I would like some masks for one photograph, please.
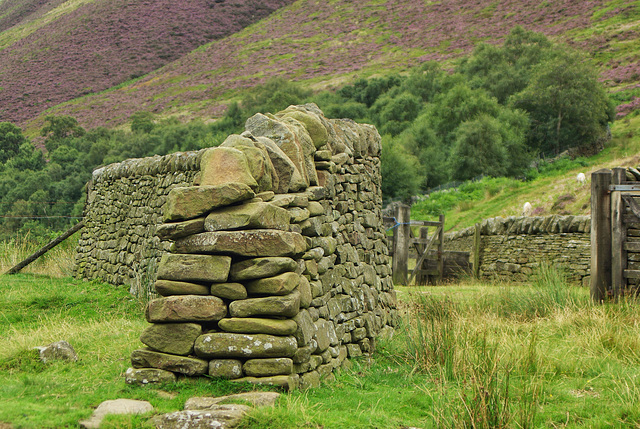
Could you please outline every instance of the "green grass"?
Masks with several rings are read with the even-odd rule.
[[[459,285],[414,288],[398,287],[404,321],[392,339],[378,341],[376,353],[370,358],[357,359],[331,381],[314,390],[285,394],[275,408],[255,410],[241,423],[243,428],[289,428],[524,427],[638,427],[640,423],[640,305],[632,299],[619,304],[591,305],[586,289],[569,285],[558,271],[544,266],[530,285],[491,284],[467,281]],[[145,327],[142,305],[123,289],[100,283],[27,274],[0,277],[0,403],[0,428],[5,423],[17,428],[74,427],[104,400],[122,398],[149,400],[158,414],[182,409],[185,400],[193,396],[216,396],[248,388],[212,379],[183,379],[172,385],[138,387],[125,385],[122,375],[129,365],[129,352],[141,346],[137,337]],[[73,344],[81,359],[76,363],[40,364],[33,347],[64,339]],[[149,415],[109,417],[103,427],[148,427]]]

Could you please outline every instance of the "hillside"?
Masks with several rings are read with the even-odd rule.
[[[83,95],[98,92],[145,74],[181,57],[201,45],[231,35],[294,0],[195,0],[187,2],[164,0],[110,0],[106,1],[86,0],[5,0],[0,2],[0,105],[0,121],[24,122],[52,106]]]
[[[133,112],[141,110],[187,117],[216,117],[224,108],[224,103],[237,96],[238,92],[277,76],[303,82],[316,88],[338,86],[357,75],[366,76],[405,69],[427,60],[448,61],[468,53],[478,41],[499,42],[515,24],[547,34],[556,40],[565,41],[591,51],[601,70],[603,79],[612,90],[634,89],[640,80],[640,66],[637,60],[640,7],[634,1],[624,0],[575,2],[569,0],[542,2],[536,0],[499,2],[490,0],[431,2],[368,0],[300,0],[239,32],[201,47],[164,67],[130,83],[99,94],[92,94],[51,109],[50,113],[74,115],[86,127],[102,125],[115,126],[126,121]],[[29,95],[18,101],[19,106],[32,105]],[[41,118],[29,123],[30,129],[42,125]],[[620,102],[633,101],[633,95],[629,95]],[[93,67],[89,71],[98,74],[103,71]],[[84,92],[96,92],[101,88],[89,88]],[[20,115],[23,124],[28,115]]]

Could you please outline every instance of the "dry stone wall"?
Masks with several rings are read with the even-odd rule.
[[[126,378],[130,384],[172,380],[177,376],[209,376],[256,383],[271,383],[288,389],[313,387],[351,358],[373,351],[377,337],[391,333],[398,317],[381,211],[380,137],[374,127],[347,120],[327,120],[315,105],[292,106],[276,115],[258,114],[248,120],[243,135],[232,135],[219,147],[184,156],[197,165],[196,169],[182,168],[180,172],[143,175],[151,185],[139,190],[143,194],[152,189],[153,214],[137,242],[151,241],[148,258],[160,257],[153,275],[155,292],[161,297],[149,301],[145,315],[150,324],[140,338],[145,347],[133,352]],[[121,240],[111,244],[110,234],[95,226],[80,242],[78,274],[84,277],[114,271],[125,280],[133,278],[137,257],[128,266],[130,252],[123,255],[124,269],[106,268],[118,265],[118,249],[129,248],[125,236],[133,230],[118,232]],[[126,174],[111,174],[96,173],[88,213],[97,213],[96,223],[103,221],[111,200],[123,198],[122,179],[139,183]],[[122,203],[132,212],[137,206],[126,200]]]
[[[170,243],[162,240],[155,235],[157,225],[162,222],[162,209],[170,190],[178,186],[191,186],[200,170],[200,159],[204,151],[198,151],[128,160],[95,170],[91,180],[87,185],[87,201],[84,214],[85,226],[82,230],[76,254],[76,277],[88,280],[99,278],[116,285],[125,284],[130,286],[132,294],[142,297],[155,296],[152,288],[157,267],[163,252],[168,250]]]
[[[561,267],[570,278],[585,285],[589,283],[591,253],[590,232],[591,221],[589,216],[563,216],[556,215],[544,217],[515,217],[487,219],[480,224],[480,236],[479,273],[482,278],[522,281],[530,280],[541,263],[546,263]],[[445,249],[470,252],[473,261],[475,226],[455,233],[445,234]]]

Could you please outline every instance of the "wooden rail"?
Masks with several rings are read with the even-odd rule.
[[[47,244],[24,260],[13,267],[4,274],[15,274],[17,273],[28,265],[33,262],[53,248],[59,244],[84,227],[84,221],[81,221],[61,235]]]

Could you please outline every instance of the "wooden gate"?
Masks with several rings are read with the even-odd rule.
[[[611,170],[605,169],[592,173],[591,193],[591,298],[599,303],[608,298],[616,299],[627,292],[637,292],[640,281],[640,173],[636,170],[633,174],[625,168],[615,168]]]
[[[444,215],[440,215],[439,221],[410,221],[410,206],[402,205],[396,208],[395,217],[385,217],[384,220],[388,230],[392,232],[390,251],[393,257],[392,264],[393,278],[394,284],[409,285],[415,280],[417,285],[425,285],[430,278],[437,282],[442,280],[444,269],[444,257],[443,253],[444,235]],[[413,269],[409,271],[409,261],[413,257],[416,261]],[[419,227],[419,233],[415,236],[412,227]]]

